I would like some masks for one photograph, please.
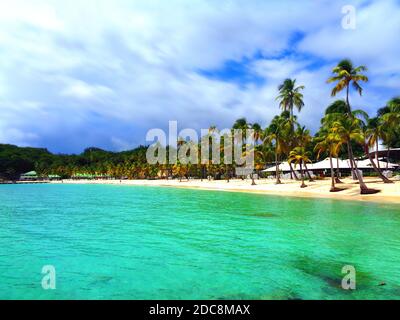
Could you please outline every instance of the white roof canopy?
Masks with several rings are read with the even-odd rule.
[[[330,162],[329,157],[319,162],[307,164],[308,170],[326,170],[330,169]],[[339,161],[339,169],[351,169],[350,163],[348,159],[344,160],[333,158],[332,157],[333,167],[337,169],[337,161]],[[358,169],[372,169],[373,167],[369,159],[364,160],[356,160],[356,162]],[[379,161],[380,168],[385,170],[387,166],[389,170],[390,169],[394,169],[399,165],[391,163],[387,164],[387,162]],[[290,167],[287,162],[283,162],[278,165],[279,171],[290,171]],[[275,166],[263,170],[263,172],[276,172],[276,166]],[[295,167],[293,164],[293,169],[299,169],[299,166]],[[373,161],[377,164],[374,158]]]

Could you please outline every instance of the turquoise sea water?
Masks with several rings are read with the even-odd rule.
[[[184,189],[101,185],[0,185],[0,299],[371,299],[400,299],[400,206],[389,205],[316,199],[307,199]],[[356,290],[347,292],[341,288],[341,270],[344,265],[352,265],[357,269]],[[43,265],[53,265],[56,270],[56,290],[44,290],[41,286]]]

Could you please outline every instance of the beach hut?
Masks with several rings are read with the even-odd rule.
[[[281,172],[290,172],[290,167],[288,163],[289,162],[281,162],[278,166],[278,170]],[[272,167],[266,169],[261,172],[269,172],[273,173],[276,172],[276,166],[272,166]]]
[[[38,176],[36,171],[32,171],[25,173],[20,176],[20,180],[23,181],[37,181],[39,178],[39,176]]]
[[[327,158],[323,160],[312,164],[307,164],[308,170],[315,172],[328,172],[331,168],[330,164],[330,160],[331,159]],[[350,173],[351,167],[349,159],[341,160],[343,159],[332,158],[332,162],[334,170],[337,170],[337,166],[342,171]],[[372,171],[374,170],[372,165],[369,159],[363,160],[356,160],[357,167],[359,170]],[[379,164],[382,169],[387,168],[390,170],[394,170],[400,166],[394,163],[390,163],[379,161]],[[290,165],[286,162],[282,162],[279,166],[279,172],[290,172]],[[276,166],[271,166],[273,167],[268,168],[262,171],[265,172],[274,173],[276,170]]]
[[[77,173],[72,176],[72,179],[81,180],[90,180],[94,178],[94,175],[86,173]]]
[[[373,167],[369,159],[365,159],[367,160],[356,161],[357,165],[359,169],[373,169]],[[399,165],[392,163],[388,163],[383,161],[379,161],[379,167],[383,169],[385,169],[387,168],[392,170],[396,169]],[[374,158],[373,160],[376,165],[378,165],[377,161]]]
[[[52,181],[55,180],[61,180],[61,176],[54,174],[52,174],[48,176],[48,179]]]

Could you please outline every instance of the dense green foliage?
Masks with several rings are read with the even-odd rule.
[[[111,152],[96,148],[89,148],[79,155],[74,155],[52,154],[47,149],[33,148],[24,148],[11,145],[0,144],[0,176],[7,179],[14,179],[18,178],[20,174],[28,171],[35,170],[41,175],[57,174],[64,178],[70,177],[78,173],[103,174],[108,174],[114,176],[121,176],[125,175],[127,171],[132,171],[137,163],[146,163],[146,147],[141,146],[133,150],[121,152]]]

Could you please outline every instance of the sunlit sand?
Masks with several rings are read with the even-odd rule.
[[[380,190],[380,193],[369,195],[360,195],[359,186],[357,182],[349,178],[342,178],[343,184],[336,185],[345,190],[335,193],[329,192],[331,182],[329,178],[312,182],[306,181],[307,188],[300,189],[300,181],[288,180],[282,180],[282,184],[276,185],[275,180],[267,179],[255,179],[256,185],[252,187],[250,179],[243,180],[238,179],[228,181],[224,180],[202,180],[198,179],[178,181],[180,180],[78,180],[69,180],[50,182],[53,183],[86,184],[137,185],[140,186],[159,186],[168,187],[191,188],[210,190],[255,193],[285,196],[308,197],[313,198],[317,197],[338,199],[383,202],[400,203],[400,182],[398,181],[392,184],[385,184],[377,178],[366,177],[365,180],[369,187]]]

